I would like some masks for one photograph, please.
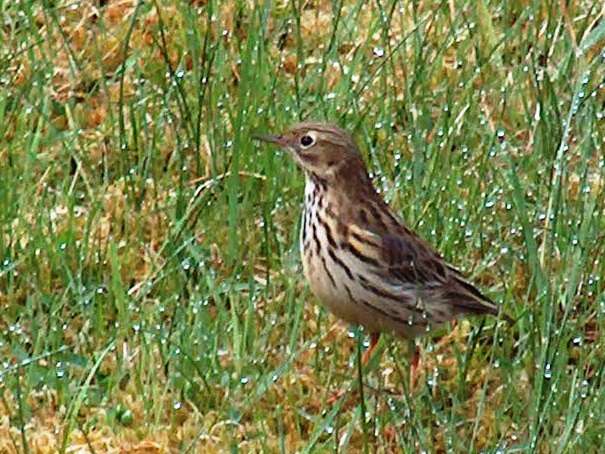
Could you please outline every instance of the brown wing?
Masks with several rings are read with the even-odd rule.
[[[444,303],[451,305],[454,313],[485,314],[498,315],[499,309],[497,305],[463,277],[461,273],[446,262],[423,241],[415,236],[408,236],[387,234],[382,237],[383,255],[385,261],[389,264],[391,272],[400,279],[408,281],[412,280],[428,294]]]
[[[417,295],[429,312],[436,312],[438,318],[445,320],[464,314],[489,314],[496,315],[500,312],[497,305],[464,278],[460,272],[448,264],[423,240],[407,230],[399,234],[386,233],[381,235],[355,225],[349,232],[349,240],[355,250],[376,263],[382,264],[381,275],[385,282],[391,287],[414,289]]]

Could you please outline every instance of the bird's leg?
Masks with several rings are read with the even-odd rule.
[[[416,344],[414,339],[410,339],[408,342],[408,360],[410,368],[410,390],[414,390],[417,380],[417,376],[420,370],[421,361],[420,354],[420,349]]]
[[[364,366],[368,363],[371,358],[372,355],[378,344],[380,336],[380,333],[371,333],[370,336],[370,344],[368,348],[364,353],[362,359],[362,363]]]

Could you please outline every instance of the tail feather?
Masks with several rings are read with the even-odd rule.
[[[495,303],[493,300],[482,293],[473,285],[457,274],[453,280],[451,289],[447,291],[447,297],[450,298],[457,311],[461,313],[472,314],[476,315],[487,314],[495,316],[500,316],[509,323],[513,323],[513,319],[501,311],[501,306]]]

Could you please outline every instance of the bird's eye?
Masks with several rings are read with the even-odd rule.
[[[300,142],[301,146],[304,148],[308,148],[312,145],[314,144],[314,138],[309,135],[305,135],[301,137]]]

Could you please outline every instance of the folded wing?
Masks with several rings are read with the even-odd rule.
[[[352,253],[369,268],[373,270],[370,280],[373,286],[379,286],[390,295],[401,295],[402,310],[409,310],[411,305],[426,312],[427,318],[437,323],[445,322],[465,314],[498,314],[499,308],[495,303],[464,278],[460,272],[450,265],[424,241],[413,233],[406,230],[398,234],[379,234],[356,225],[349,229],[348,243]]]

